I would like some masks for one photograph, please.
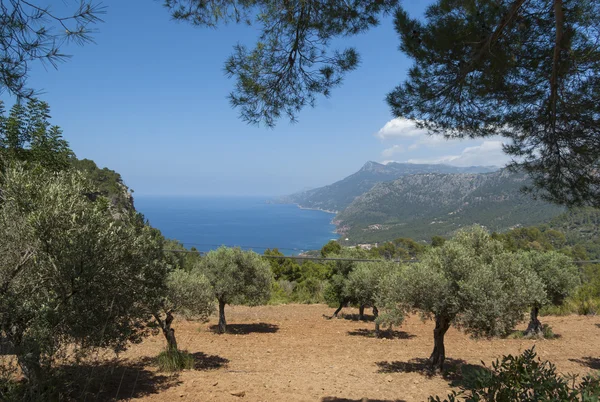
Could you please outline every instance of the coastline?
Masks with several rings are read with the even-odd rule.
[[[334,231],[332,233],[336,234],[338,237],[338,239],[344,235],[343,227],[339,227],[339,221],[336,220],[334,215],[330,223],[334,225],[335,227]],[[334,211],[326,210],[320,208],[316,208],[304,207],[297,203],[294,203],[299,209],[304,210],[312,210],[319,211],[335,215],[339,214],[338,213],[338,211]]]
[[[315,208],[305,207],[301,206],[300,204],[294,203],[299,209],[306,210],[314,210],[323,212],[336,215],[339,212],[337,211],[332,211],[319,208]]]

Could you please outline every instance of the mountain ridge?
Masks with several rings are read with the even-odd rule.
[[[359,171],[330,185],[284,197],[280,201],[295,204],[302,208],[318,209],[337,213],[333,221],[344,243],[350,244],[379,242],[402,237],[408,237],[426,242],[434,235],[450,235],[460,227],[479,223],[493,231],[503,231],[514,227],[535,225],[546,222],[563,212],[564,208],[533,199],[520,190],[530,182],[526,175],[492,167],[458,167],[443,165],[390,163],[385,165],[368,160]]]
[[[367,161],[358,171],[329,185],[281,197],[277,200],[282,203],[296,204],[304,208],[317,209],[329,212],[340,212],[349,205],[357,197],[371,189],[375,184],[393,180],[406,175],[434,172],[439,173],[482,173],[495,171],[499,168],[478,166],[468,167],[458,167],[440,164],[416,164],[393,162],[386,164],[371,161]]]

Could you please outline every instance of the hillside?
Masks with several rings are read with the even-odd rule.
[[[350,243],[388,240],[399,237],[409,237],[419,240],[428,240],[434,235],[447,235],[461,227],[473,224],[481,224],[493,231],[501,231],[516,226],[528,226],[545,222],[565,211],[561,207],[534,200],[519,191],[527,180],[524,175],[512,174],[505,170],[483,174],[445,174],[431,173],[405,176],[390,182],[376,184],[372,189],[357,198],[343,211],[336,216],[336,224],[345,237],[349,238]]]
[[[99,168],[94,161],[87,159],[83,159],[71,158],[70,163],[73,168],[84,173],[87,178],[91,180],[94,185],[98,190],[99,194],[108,198],[111,202],[113,206],[129,210],[134,210],[133,198],[131,194],[132,191],[124,184],[120,174],[108,168]]]
[[[547,225],[549,227],[565,234],[567,242],[570,246],[578,245],[582,247],[591,259],[600,259],[600,209],[588,207],[586,208],[576,208],[568,211],[552,219]]]
[[[446,165],[397,163],[382,164],[369,161],[357,172],[335,183],[323,187],[301,192],[280,198],[278,202],[287,203],[295,203],[302,207],[318,209],[335,212],[341,211],[353,202],[355,198],[368,191],[377,183],[391,181],[404,176],[409,175],[428,173],[483,173],[495,171],[497,169],[492,167],[457,167]]]

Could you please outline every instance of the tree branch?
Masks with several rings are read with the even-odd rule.
[[[564,32],[563,28],[564,20],[564,14],[562,6],[563,5],[562,0],[554,0],[555,27],[556,31],[555,36],[555,42],[552,67],[552,72],[550,80],[550,101],[551,117],[552,129],[554,129],[556,124],[556,109],[558,98],[558,74],[562,40]]]

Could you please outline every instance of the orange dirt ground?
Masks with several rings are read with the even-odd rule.
[[[217,335],[210,328],[217,323],[214,317],[208,324],[178,319],[174,324],[180,348],[197,355],[197,370],[187,370],[177,375],[159,373],[148,358],[155,356],[166,346],[162,335],[152,337],[121,355],[119,363],[108,363],[103,367],[110,367],[100,399],[126,399],[152,401],[311,401],[341,402],[362,401],[425,401],[429,395],[446,395],[456,383],[459,372],[469,365],[487,364],[503,354],[517,354],[535,344],[539,357],[554,362],[561,373],[585,374],[600,369],[600,317],[542,317],[542,322],[551,325],[558,339],[548,340],[500,339],[475,341],[452,327],[446,335],[446,346],[448,373],[444,376],[427,376],[423,368],[423,360],[431,353],[433,322],[411,317],[387,339],[373,338],[373,323],[353,320],[356,309],[344,309],[345,318],[327,320],[324,315],[331,315],[334,310],[323,305],[284,305],[256,307],[227,307],[226,312],[231,334]]]

